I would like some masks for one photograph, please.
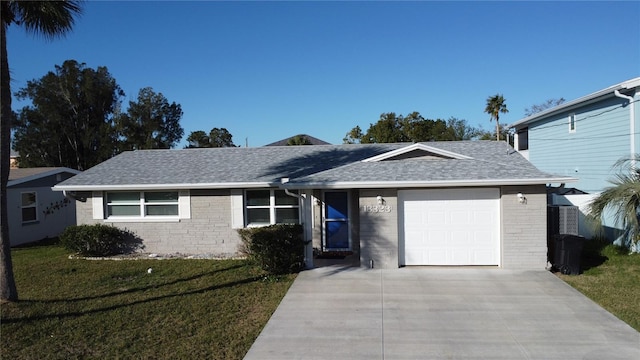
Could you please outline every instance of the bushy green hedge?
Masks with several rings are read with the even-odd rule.
[[[243,247],[242,251],[251,259],[259,263],[262,269],[272,274],[284,274],[297,272],[303,269],[304,265],[304,252],[303,229],[302,225],[272,225],[267,227],[238,229],[243,243]]]
[[[93,225],[85,225],[71,226],[65,229],[59,237],[61,244],[67,249],[75,252],[83,256],[107,256],[131,253],[143,247],[142,240],[130,231],[111,226],[99,224]]]

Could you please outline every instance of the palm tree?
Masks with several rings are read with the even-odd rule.
[[[28,1],[2,0],[0,4],[1,28],[1,35],[0,79],[1,83],[0,104],[0,240],[0,300],[17,301],[18,297],[13,272],[10,247],[9,231],[7,213],[7,190],[10,162],[10,139],[12,111],[11,102],[10,76],[7,53],[6,32],[9,26],[13,24],[21,26],[28,32],[41,35],[47,39],[51,39],[61,36],[70,31],[74,22],[74,16],[81,13],[80,1]]]
[[[484,112],[485,112],[491,115],[490,122],[494,119],[496,120],[496,140],[498,141],[500,140],[500,136],[499,113],[509,113],[503,96],[499,94],[495,94],[497,95],[487,98],[487,103]]]
[[[617,162],[616,166],[626,170],[616,175],[614,179],[610,181],[613,186],[607,188],[594,199],[589,206],[588,210],[589,214],[597,220],[602,220],[603,216],[607,210],[613,210],[614,218],[617,223],[622,225],[625,231],[627,245],[636,246],[640,245],[640,224],[639,220],[640,200],[640,170],[635,167],[636,161],[640,160],[640,155],[636,155],[632,158],[628,159],[623,159]]]

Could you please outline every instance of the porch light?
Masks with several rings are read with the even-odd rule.
[[[519,192],[518,194],[517,192],[517,197],[520,204],[525,204],[527,200],[523,193]]]
[[[384,200],[382,196],[380,195],[378,195],[377,198],[377,203],[378,205],[382,205],[384,204]]]

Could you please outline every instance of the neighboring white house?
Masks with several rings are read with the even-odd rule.
[[[584,210],[592,198],[611,185],[609,181],[613,179],[618,171],[614,166],[619,160],[632,158],[640,152],[640,113],[637,104],[640,99],[640,77],[622,82],[517,121],[508,126],[515,130],[515,149],[542,171],[567,176],[576,177],[578,181],[570,185],[587,194],[571,195],[555,195],[551,198],[556,205],[574,204]],[[621,232],[618,225],[610,218],[604,221],[606,235],[611,239],[615,239]],[[581,234],[588,236],[594,231],[587,223],[580,230]]]
[[[78,224],[107,223],[133,231],[144,241],[145,251],[157,253],[208,253],[220,256],[234,256],[238,253],[239,237],[236,229],[280,223],[303,223],[305,239],[310,241],[306,253],[306,266],[313,266],[313,253],[342,253],[353,265],[392,268],[408,265],[485,265],[516,269],[544,269],[547,261],[546,183],[573,182],[572,176],[556,176],[538,170],[506,143],[490,141],[450,141],[407,144],[360,144],[166,150],[144,150],[125,152],[55,186],[54,190],[64,191],[87,202],[76,202]]]
[[[74,201],[67,198],[60,192],[52,191],[53,186],[81,172],[68,168],[58,167],[49,167],[45,168],[14,168],[10,169],[7,191],[9,234],[11,246],[20,245],[58,236],[67,226],[76,225],[76,211]]]

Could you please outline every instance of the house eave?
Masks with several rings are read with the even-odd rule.
[[[427,188],[450,187],[476,187],[499,186],[536,185],[561,183],[578,182],[578,178],[564,177],[559,177],[555,178],[508,179],[470,180],[421,181],[386,181],[372,182],[368,181],[358,182],[323,182],[287,183],[280,186],[281,188],[298,189],[352,189],[357,188],[361,189],[374,188]]]
[[[51,170],[36,174],[8,181],[7,188],[38,179],[62,173],[70,173],[76,175],[81,173],[81,171],[69,168],[63,167],[59,167],[61,168],[56,168]]]
[[[233,189],[262,188],[277,187],[280,183],[260,182],[235,182],[231,183],[193,183],[171,184],[136,184],[114,185],[57,185],[52,188],[55,191],[74,191],[78,192],[93,191],[134,191],[157,190],[172,190],[215,189]]]
[[[570,111],[576,108],[594,103],[610,97],[615,97],[614,92],[617,90],[631,89],[640,87],[640,77],[638,77],[612,86],[560,105],[554,107],[541,112],[519,120],[507,126],[509,128],[518,128],[533,122],[539,121],[562,112]]]

